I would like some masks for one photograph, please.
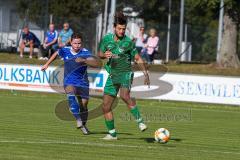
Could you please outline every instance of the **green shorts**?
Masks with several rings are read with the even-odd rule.
[[[133,80],[133,76],[134,76],[133,72],[128,72],[117,76],[111,75],[109,75],[104,88],[104,94],[113,96],[117,96],[118,92],[120,88],[126,88],[131,89],[132,82]]]

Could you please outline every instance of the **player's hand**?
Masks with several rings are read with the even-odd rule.
[[[111,58],[113,54],[112,53],[112,52],[108,50],[107,52],[106,50],[105,54],[104,52],[105,58]]]
[[[43,66],[42,66],[41,70],[44,71],[48,68],[48,65],[46,64]]]
[[[147,84],[149,89],[150,87],[150,82],[149,75],[147,74],[143,75],[145,76],[144,83],[146,86]]]
[[[45,49],[47,48],[47,44],[45,42],[43,45],[44,50]]]

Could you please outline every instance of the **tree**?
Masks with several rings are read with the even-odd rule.
[[[67,19],[71,18],[76,17],[83,19],[87,19],[95,18],[97,14],[102,7],[103,7],[104,1],[104,0],[71,0],[72,1],[64,0],[17,0],[16,3],[17,8],[19,13],[22,18],[27,17],[32,21],[35,22],[41,26],[43,23],[44,19],[49,19],[49,14],[53,14],[56,17],[63,17]]]
[[[237,53],[238,49],[238,35],[237,31],[239,30],[240,18],[240,2],[237,0],[224,0],[225,4],[224,8],[225,12],[224,17],[224,28],[219,57],[217,61],[216,60],[217,66],[226,68],[229,67],[239,68],[240,66],[239,58]],[[189,3],[192,10],[201,8],[205,10],[208,8],[210,14],[215,11],[217,13],[219,13],[219,10],[220,0],[187,0],[186,3]],[[213,14],[209,16],[214,16],[214,14]]]
[[[238,49],[238,33],[240,21],[240,2],[236,0],[232,0],[227,2],[226,12],[224,16],[224,28],[222,40],[221,44],[223,44],[221,46],[219,58],[217,62],[218,66],[221,67],[228,68],[226,67],[240,68],[240,63],[239,58],[237,53]]]

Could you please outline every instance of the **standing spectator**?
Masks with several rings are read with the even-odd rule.
[[[41,47],[41,52],[42,54],[40,58],[38,59],[42,60],[44,59],[47,60],[48,58],[49,52],[54,52],[58,49],[57,48],[58,32],[55,29],[55,25],[52,23],[50,24],[49,25],[49,31],[47,31],[43,45]]]
[[[63,25],[63,29],[61,31],[59,35],[58,42],[58,47],[61,48],[65,46],[66,46],[70,45],[71,37],[73,33],[73,30],[69,27],[69,23],[65,22]]]
[[[35,48],[39,48],[40,46],[40,41],[36,36],[35,34],[29,31],[29,27],[27,26],[26,25],[23,29],[23,31],[21,35],[22,35],[21,38],[20,47],[19,45],[20,51],[20,57],[23,58],[23,54],[24,50],[25,47],[29,47],[30,48],[30,52],[29,57],[31,60],[33,53],[33,49]]]
[[[158,49],[159,38],[160,37],[156,36],[156,30],[152,28],[153,29],[150,29],[149,33],[150,35],[147,40],[147,44],[146,42],[145,47],[146,51],[143,54],[146,58],[148,62],[148,63],[152,63],[153,61],[154,54],[156,54]]]
[[[144,27],[140,27],[140,31],[137,37],[135,37],[136,43],[135,41],[137,51],[139,52],[137,53],[141,53],[144,46],[145,41],[146,43],[147,38],[147,34],[144,33]]]

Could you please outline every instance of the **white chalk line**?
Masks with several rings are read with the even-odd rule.
[[[94,146],[97,147],[111,147],[128,148],[132,148],[141,149],[139,148],[146,149],[154,149],[161,150],[160,146],[147,146],[133,145],[117,144],[101,143],[83,142],[79,142],[63,141],[51,140],[37,141],[19,140],[0,140],[0,143],[11,143],[34,144],[59,144],[76,145]],[[191,151],[189,150],[196,152],[214,153],[225,154],[233,154],[240,155],[240,152],[223,151],[211,150],[204,150],[200,149],[196,150],[187,148],[186,150]],[[163,149],[162,147],[162,150],[169,149],[167,150],[173,149],[177,149],[179,148],[165,147],[165,145]],[[192,145],[188,145],[186,146],[190,146]],[[181,150],[183,149],[181,146]],[[192,146],[194,146],[193,144]]]

